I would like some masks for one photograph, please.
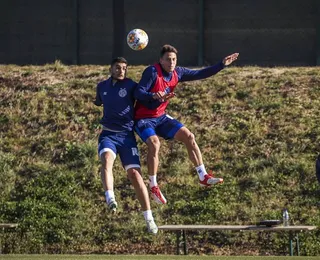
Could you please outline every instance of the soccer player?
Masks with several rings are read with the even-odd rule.
[[[127,173],[127,175],[133,186],[137,197],[141,205],[149,233],[157,234],[158,228],[154,221],[150,205],[148,190],[141,175],[139,156],[135,136],[133,130],[134,120],[134,103],[135,101],[133,96],[137,83],[126,77],[127,67],[127,60],[122,57],[118,57],[112,60],[110,71],[111,76],[106,80],[99,83],[96,90],[96,97],[94,104],[98,106],[103,105],[103,116],[101,123],[103,128],[98,140],[98,151],[101,162],[101,178],[108,207],[116,213],[117,205],[114,192],[113,165],[117,154],[119,154],[122,164]]]
[[[180,122],[170,116],[165,112],[169,99],[174,97],[174,90],[179,82],[197,80],[207,78],[217,73],[226,66],[229,65],[238,58],[239,53],[235,53],[226,57],[218,64],[198,70],[193,70],[183,67],[177,67],[177,49],[170,45],[164,45],[161,50],[159,63],[147,67],[144,71],[141,79],[135,91],[135,97],[137,101],[135,108],[135,130],[140,137],[147,145],[148,151],[147,157],[148,175],[149,173],[151,195],[156,202],[162,204],[166,204],[166,199],[159,188],[156,177],[159,161],[158,155],[160,146],[159,136],[165,139],[174,139],[183,143],[186,147],[188,152],[189,158],[195,167],[199,177],[201,186],[210,186],[218,183],[222,183],[224,179],[214,177],[211,173],[207,173],[206,169],[203,163],[201,152],[196,142],[194,134]]]

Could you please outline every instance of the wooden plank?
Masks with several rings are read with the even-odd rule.
[[[251,230],[272,231],[304,231],[302,230],[308,231],[317,229],[317,226],[275,226],[271,227],[261,226],[252,226],[247,230]]]
[[[168,230],[241,230],[246,229],[250,226],[246,225],[164,225],[162,226],[158,226],[159,229]]]
[[[161,230],[213,230],[218,231],[229,230],[240,231],[244,230],[259,231],[296,231],[309,230],[313,230],[317,229],[317,226],[275,226],[269,227],[265,226],[245,225],[164,225],[157,227]]]
[[[15,228],[19,225],[18,224],[12,223],[0,223],[0,228]]]

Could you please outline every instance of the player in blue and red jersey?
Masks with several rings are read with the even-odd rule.
[[[101,168],[101,178],[106,197],[106,201],[110,209],[115,212],[117,208],[117,204],[114,193],[113,166],[117,154],[119,154],[122,164],[127,173],[128,177],[133,185],[138,199],[143,210],[144,217],[146,221],[149,232],[156,234],[158,230],[157,226],[154,221],[150,205],[148,190],[141,175],[140,167],[140,163],[137,145],[133,130],[134,120],[134,93],[137,83],[126,77],[127,67],[127,62],[123,57],[119,57],[112,60],[110,71],[111,76],[106,80],[101,82],[97,85],[95,105],[99,106],[103,105],[103,116],[101,123],[103,128],[98,141],[98,150],[102,165]]]
[[[159,188],[156,177],[159,161],[158,155],[160,146],[159,136],[165,139],[174,139],[183,142],[187,149],[190,159],[194,165],[199,176],[201,186],[209,186],[223,182],[223,178],[215,178],[212,174],[207,172],[203,163],[201,152],[195,140],[194,134],[180,122],[168,115],[165,111],[169,101],[174,95],[174,90],[179,82],[203,79],[212,76],[237,59],[239,54],[235,53],[226,57],[216,65],[207,67],[199,70],[192,70],[182,67],[176,67],[177,61],[177,49],[170,45],[164,45],[161,50],[159,63],[148,67],[144,71],[141,79],[135,91],[135,97],[137,101],[135,108],[135,130],[142,140],[147,144],[148,150],[147,161],[151,193],[156,202],[165,204],[166,200]]]

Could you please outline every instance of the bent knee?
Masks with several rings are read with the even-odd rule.
[[[159,138],[157,136],[153,136],[151,137],[147,140],[147,145],[149,150],[156,150],[156,151],[160,149],[160,144],[161,146]]]
[[[195,135],[193,133],[189,132],[188,136],[187,134],[187,139],[193,142],[194,140],[195,142]]]
[[[102,167],[105,168],[109,165],[112,165],[115,159],[115,155],[113,153],[109,152],[105,152],[101,154],[100,158]]]
[[[140,170],[136,168],[131,168],[127,170],[127,175],[129,180],[133,180],[136,179],[136,180],[141,178]]]
[[[184,132],[182,136],[182,138],[181,138],[184,143],[194,143],[195,141],[195,135],[191,132],[188,130]]]

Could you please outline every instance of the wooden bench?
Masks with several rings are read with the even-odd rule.
[[[267,226],[245,225],[165,225],[159,226],[159,230],[176,231],[177,236],[176,239],[177,251],[176,251],[179,256],[180,252],[181,243],[183,246],[183,251],[186,256],[188,254],[187,237],[187,231],[197,231],[201,230],[210,231],[208,230],[215,231],[244,231],[267,232],[289,232],[289,252],[292,257],[293,253],[293,241],[295,240],[296,243],[297,255],[300,255],[300,251],[299,239],[297,233],[304,231],[309,231],[317,229],[317,226],[273,226],[269,227]],[[182,242],[179,241],[182,235]]]
[[[0,228],[3,233],[6,229],[14,229],[18,227],[18,224],[12,223],[0,223]],[[2,253],[1,238],[0,236],[0,254]]]
[[[18,227],[18,224],[12,223],[0,223],[0,228],[4,229],[2,230],[7,229],[14,228]]]

